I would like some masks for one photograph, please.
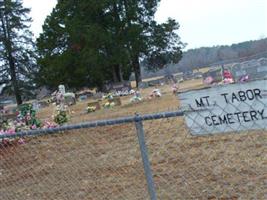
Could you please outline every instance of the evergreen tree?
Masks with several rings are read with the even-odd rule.
[[[32,39],[32,34],[29,30],[29,23],[31,22],[31,18],[28,15],[30,11],[28,8],[23,8],[21,0],[1,0],[0,3],[0,70],[0,76],[3,82],[7,83],[11,83],[14,94],[18,105],[22,103],[22,93],[27,90],[29,91],[29,86],[34,84],[32,83],[34,72],[36,71],[36,67],[34,61],[35,58],[33,49],[34,45]]]
[[[141,79],[140,61],[146,61],[148,68],[161,68],[169,62],[177,62],[181,57],[181,53],[182,44],[179,37],[175,32],[179,27],[177,22],[170,19],[165,23],[161,24],[157,24],[154,19],[154,15],[158,6],[159,0],[69,0],[59,0],[51,15],[47,18],[43,27],[43,32],[38,39],[37,45],[39,50],[40,57],[38,62],[41,68],[39,78],[40,76],[40,84],[49,83],[51,87],[55,87],[62,82],[70,87],[94,86],[101,87],[105,81],[111,81],[115,82],[129,79],[131,71],[135,72],[137,86]]]
[[[164,67],[167,64],[173,62],[177,62],[181,59],[182,55],[182,51],[181,50],[184,46],[176,32],[179,28],[179,24],[174,20],[170,19],[165,23],[159,24],[154,20],[154,16],[158,6],[160,0],[119,0],[118,4],[122,7],[120,15],[123,19],[124,25],[124,32],[125,44],[127,45],[130,57],[131,68],[134,72],[137,86],[142,81],[141,76],[141,72],[140,63],[142,60],[148,69],[156,69]]]
[[[109,79],[111,74],[109,70],[106,50],[106,46],[109,35],[106,32],[104,26],[106,22],[105,20],[104,11],[105,1],[87,0],[89,1],[75,1],[59,0],[55,8],[47,18],[43,27],[43,32],[37,40],[37,45],[39,52],[38,64],[40,65],[39,82],[41,84],[47,84],[54,89],[59,84],[64,84],[73,88],[78,88],[84,86],[96,87],[101,87],[104,81]]]

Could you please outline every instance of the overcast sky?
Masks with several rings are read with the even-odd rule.
[[[162,0],[156,14],[156,20],[159,22],[164,22],[169,17],[176,19],[180,23],[180,28],[178,32],[182,41],[188,43],[187,49],[205,46],[223,45],[227,45],[244,41],[258,39],[267,37],[267,0]],[[24,5],[32,9],[31,14],[32,20],[33,18],[32,30],[36,37],[42,30],[42,25],[46,16],[50,13],[55,5],[57,0],[24,0]]]

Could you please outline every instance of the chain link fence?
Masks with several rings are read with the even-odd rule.
[[[12,143],[8,144],[0,143],[0,199],[7,200],[23,199],[30,200],[51,199],[55,200],[84,199],[100,200],[137,199],[225,199],[266,199],[266,166],[267,162],[266,155],[266,125],[256,130],[242,130],[241,134],[230,133],[201,136],[195,136],[191,135],[183,117],[188,112],[177,111],[138,116],[132,116],[118,119],[106,120],[63,126],[58,128],[17,133],[16,135],[0,135],[1,139],[9,137],[14,140],[22,136],[25,140],[25,144]],[[204,124],[200,124],[197,117],[192,120],[200,127]],[[196,115],[204,115],[200,110]],[[253,125],[257,126],[256,120]]]

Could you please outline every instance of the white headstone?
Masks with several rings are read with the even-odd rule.
[[[65,93],[65,86],[63,85],[59,85],[58,88],[60,93],[64,95]]]

